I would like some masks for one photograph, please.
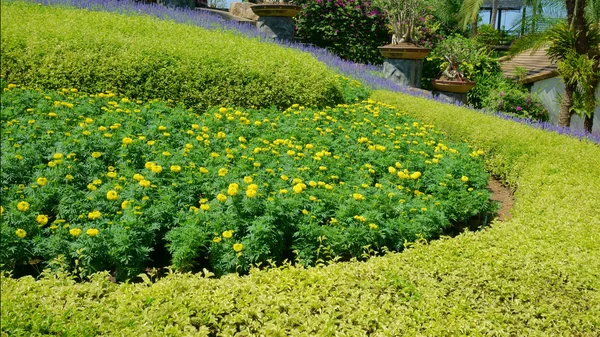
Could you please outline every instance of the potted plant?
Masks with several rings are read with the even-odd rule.
[[[301,11],[302,7],[291,2],[280,0],[266,0],[266,1],[259,3],[254,4],[250,6],[252,10],[257,16],[262,17],[294,17]]]
[[[432,79],[432,84],[435,90],[456,93],[466,93],[474,87],[476,83],[473,79],[475,71],[473,61],[478,59],[482,51],[474,45],[466,38],[459,35],[448,38],[438,44],[435,49],[434,53],[436,58],[441,59],[440,68],[441,71],[439,79]]]
[[[380,8],[386,16],[393,34],[391,43],[387,45],[378,48],[384,58],[393,59],[411,59],[420,60],[426,57],[431,49],[418,44],[418,40],[415,35],[417,34],[421,22],[425,17],[427,13],[427,8],[424,0],[375,0],[374,4]]]

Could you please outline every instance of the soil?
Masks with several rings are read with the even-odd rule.
[[[505,221],[509,220],[513,217],[510,212],[514,204],[514,197],[510,189],[502,184],[495,177],[490,177],[488,184],[488,188],[492,193],[491,199],[500,203],[500,209],[498,210],[497,219],[500,221]]]

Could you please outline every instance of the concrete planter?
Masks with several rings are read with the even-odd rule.
[[[261,3],[259,4],[251,5],[250,7],[255,14],[260,17],[293,17],[297,15],[301,11],[302,7],[297,5],[285,3]]]
[[[383,69],[385,77],[402,86],[408,86],[416,88],[420,88],[420,84],[423,65],[423,60],[431,50],[430,48],[419,47],[415,45],[406,43],[400,44],[392,44],[384,46],[378,48],[384,59]]]
[[[433,86],[437,91],[442,91],[456,93],[466,93],[476,86],[476,82],[472,81],[457,81],[449,80],[435,79],[431,81]]]

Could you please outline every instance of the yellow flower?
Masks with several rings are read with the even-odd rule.
[[[130,202],[131,201],[126,200],[121,203],[121,207],[122,209],[126,209],[128,206]]]
[[[353,193],[355,194],[352,194],[352,197],[356,200],[365,200],[365,197],[361,194],[357,193]]]
[[[217,243],[221,242],[222,238],[221,240],[221,237],[214,237],[212,241],[215,243]]]
[[[48,217],[45,215],[44,215],[41,214],[36,217],[36,221],[38,222],[40,226],[43,226],[47,224],[48,222]]]
[[[139,182],[140,181],[144,180],[144,178],[141,174],[137,174],[137,173],[133,175],[133,179]]]
[[[241,243],[237,243],[233,245],[233,248],[235,252],[239,252],[243,249],[243,245]]]
[[[93,184],[88,184],[87,187],[89,190],[94,191],[98,188]]]
[[[469,180],[470,179],[466,176],[462,176],[461,179],[463,182],[468,182]]]
[[[217,110],[221,113],[224,113],[228,110],[226,108],[222,107]]]
[[[223,194],[218,194],[217,196],[217,200],[221,202],[226,202],[227,198],[228,197]]]
[[[250,184],[253,180],[253,178],[249,176],[245,176],[247,177],[243,177],[245,178],[243,179],[246,184]]]
[[[28,211],[30,206],[30,204],[29,203],[25,201],[22,201],[17,204],[17,209],[22,212]]]
[[[157,174],[162,172],[162,167],[159,165],[156,165],[152,166],[151,170],[152,172]]]
[[[254,161],[253,166],[257,168],[261,167],[261,163],[257,162],[255,162]]]
[[[170,152],[166,151],[165,151],[161,153],[165,156],[169,156],[172,154]]]
[[[221,168],[220,170],[219,168],[218,175],[222,177],[226,175],[227,175],[228,171],[226,168]]]
[[[149,161],[150,162],[146,162],[144,166],[146,167],[144,168],[151,170],[151,169],[155,164],[153,162]]]
[[[53,156],[54,159],[62,159],[64,155],[61,153],[55,153]]]
[[[317,201],[318,199],[318,198],[314,196],[310,196],[309,199],[311,201]]]
[[[254,198],[256,196],[257,192],[257,190],[253,189],[248,189],[246,192],[246,196],[249,198]]]
[[[239,189],[239,185],[237,183],[233,183],[228,186],[227,194],[231,196],[234,196],[238,194]]]
[[[5,211],[4,207],[2,206],[0,206],[0,215],[3,215]]]
[[[302,193],[304,189],[302,186],[303,185],[305,185],[301,183],[299,184],[294,185],[293,190],[296,193]]]
[[[232,230],[227,230],[229,231],[224,231],[222,234],[223,237],[228,239],[232,237],[234,231]]]
[[[181,171],[181,166],[177,165],[172,165],[170,168],[171,171],[175,173],[177,173]]]
[[[155,141],[151,140],[146,143],[146,144],[150,146],[151,146],[155,144]]]
[[[363,216],[355,215],[353,218],[358,221],[365,222],[367,219]]]
[[[200,167],[199,170],[201,173],[206,174],[209,172],[205,167]]]
[[[42,177],[38,177],[40,178],[37,178],[37,183],[39,186],[43,186],[47,184],[48,182],[47,178]]]
[[[200,207],[200,209],[204,211],[208,211],[210,207],[208,204],[202,204]]]
[[[396,174],[397,172],[396,168],[390,166],[389,168],[388,166],[388,172],[392,174]]]
[[[73,228],[69,230],[69,232],[72,236],[76,237],[80,235],[82,231],[81,229],[77,228]]]
[[[88,230],[87,228],[86,234],[91,237],[93,237],[99,234],[99,230],[94,228],[89,228]]]
[[[22,239],[26,237],[27,233],[26,231],[20,228],[15,231],[16,236]]]
[[[281,194],[287,194],[288,192],[288,190],[286,189],[280,189],[279,192]]]
[[[116,191],[112,190],[108,191],[106,196],[108,200],[109,200],[113,201],[118,199],[118,193]]]
[[[92,157],[95,158],[99,158],[101,155],[101,153],[99,152],[92,152]]]
[[[113,178],[117,177],[117,173],[115,172],[108,172],[107,175],[109,178]]]
[[[122,139],[122,143],[125,145],[128,145],[132,143],[133,141],[133,139],[129,137],[125,137]]]
[[[149,187],[151,186],[151,182],[147,180],[144,179],[139,181],[139,185],[143,187]]]
[[[289,177],[286,175],[281,175],[281,179],[284,180],[289,180]]]
[[[372,223],[370,223],[369,226],[369,228],[373,230],[377,230],[378,228],[378,226],[376,224]]]
[[[326,171],[327,169],[327,167],[325,166],[319,166],[319,170],[322,171]]]
[[[413,173],[410,176],[411,179],[419,179],[421,176],[422,175],[421,172],[417,171]]]
[[[88,213],[88,219],[93,220],[99,219],[101,216],[101,215],[100,211],[96,210],[93,211]]]

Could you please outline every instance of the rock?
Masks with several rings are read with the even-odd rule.
[[[423,64],[423,60],[405,59],[389,59],[385,58],[384,63],[383,70],[385,77],[400,85],[413,87],[416,88],[420,88],[420,83]]]
[[[248,19],[253,21],[257,21],[259,17],[253,13],[253,12],[250,7],[252,5],[251,3],[241,2],[234,2],[230,4],[229,13],[235,16],[236,16]]]
[[[290,41],[294,41],[295,29],[295,23],[293,19],[289,17],[260,17],[257,21],[256,25],[259,31],[266,34],[270,38]]]

